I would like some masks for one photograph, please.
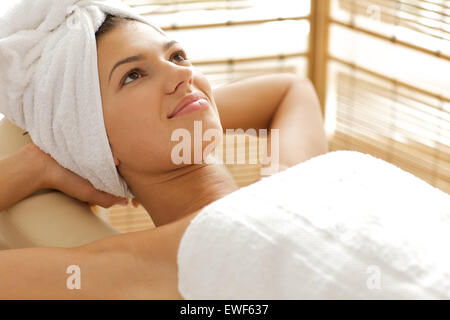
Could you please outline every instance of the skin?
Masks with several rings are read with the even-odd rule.
[[[168,223],[200,209],[207,204],[220,198],[238,189],[232,178],[220,164],[206,164],[203,157],[202,164],[194,164],[194,120],[202,121],[202,130],[215,129],[222,133],[222,128],[218,111],[209,82],[203,74],[193,67],[190,61],[184,59],[181,54],[173,54],[183,49],[178,43],[165,52],[162,47],[169,39],[150,26],[142,23],[130,22],[124,23],[98,40],[98,67],[105,125],[115,163],[119,172],[127,182],[136,199],[150,214],[156,226]],[[171,159],[171,151],[179,141],[171,141],[172,132],[178,128],[188,129],[192,138],[191,164],[175,164]],[[197,91],[203,92],[209,103],[208,108],[170,119],[167,118],[184,96]],[[146,56],[144,60],[121,65],[114,72],[109,82],[110,72],[117,61],[140,53]],[[135,72],[127,77],[127,72],[137,67],[143,72]],[[210,142],[202,142],[202,153]],[[126,85],[120,86],[124,76]]]

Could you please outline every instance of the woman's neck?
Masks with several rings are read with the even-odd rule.
[[[191,213],[200,211],[203,207],[239,189],[232,177],[227,170],[222,164],[193,164],[168,172],[155,176],[147,176],[143,174],[135,174],[123,175],[127,181],[130,188],[136,198],[147,211],[150,215],[156,227],[158,227],[179,219]]]

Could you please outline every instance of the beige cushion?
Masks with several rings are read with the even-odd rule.
[[[39,191],[5,210],[0,213],[0,249],[42,246],[61,247],[72,247],[88,243],[92,241],[119,233],[119,231],[112,227],[94,214],[87,204],[70,197],[56,190],[45,189]],[[23,135],[23,130],[13,124],[8,119],[4,118],[0,121],[0,159],[16,152],[25,145],[32,142],[29,135]]]

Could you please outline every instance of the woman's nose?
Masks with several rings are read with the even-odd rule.
[[[187,88],[191,87],[193,83],[193,73],[192,66],[187,66],[173,65],[167,73],[167,80],[166,82],[168,86],[167,92],[175,92],[181,84]]]

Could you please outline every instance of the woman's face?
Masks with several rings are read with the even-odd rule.
[[[222,134],[221,123],[210,85],[205,76],[194,68],[184,55],[182,46],[176,43],[166,50],[164,46],[171,40],[150,26],[137,22],[126,22],[100,37],[97,43],[99,76],[105,126],[116,165],[120,164],[134,171],[154,173],[170,170],[179,166],[171,160],[172,149],[179,141],[171,141],[172,131],[183,128],[189,131],[191,136],[191,164],[194,158],[194,119],[202,122],[202,133],[208,129],[215,129]],[[199,92],[205,96],[209,106],[200,110],[171,118],[168,117],[184,97],[192,92]],[[114,68],[117,63],[127,58],[137,56],[141,58],[133,59]],[[211,142],[205,141],[202,145],[202,153]]]

